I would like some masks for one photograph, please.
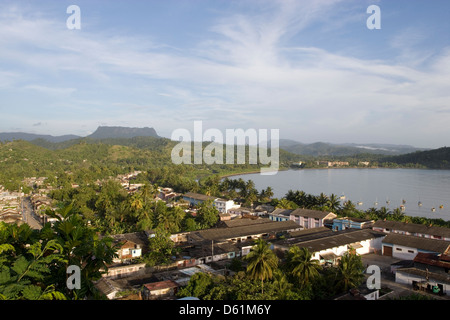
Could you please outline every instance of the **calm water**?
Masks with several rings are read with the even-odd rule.
[[[281,171],[272,176],[265,176],[258,174],[249,174],[229,177],[234,179],[252,180],[259,191],[269,186],[273,187],[274,197],[281,198],[290,190],[302,190],[309,194],[318,195],[322,192],[327,195],[334,193],[338,196],[343,196],[355,203],[356,207],[362,211],[372,207],[380,208],[384,205],[391,210],[400,207],[405,199],[405,214],[411,216],[419,216],[433,218],[441,218],[445,220],[450,220],[450,170],[402,169],[304,169],[296,170]],[[422,204],[421,208],[418,204],[419,200]],[[431,212],[434,206],[436,212]],[[356,204],[362,201],[362,205]]]

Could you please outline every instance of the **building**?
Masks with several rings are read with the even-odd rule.
[[[369,228],[373,225],[375,221],[373,220],[364,219],[351,217],[345,217],[341,218],[337,218],[333,219],[333,223],[332,228],[334,231],[338,231],[348,229],[350,228],[357,229]]]
[[[407,235],[395,233],[390,233],[383,239],[382,248],[382,254],[386,256],[392,256],[392,257],[404,260],[413,260],[418,253],[428,253],[441,254],[450,248],[450,242],[446,241],[429,238],[425,238],[411,235]]]
[[[307,209],[294,209],[290,214],[290,219],[298,224],[305,229],[312,228],[316,228],[329,225],[332,225],[332,221],[338,216],[331,212],[327,212],[315,210]]]
[[[409,235],[424,238],[437,239],[439,240],[450,241],[450,228],[441,227],[437,226],[429,226],[421,224],[408,223],[396,221],[389,221],[379,220],[374,223],[372,229],[378,231],[389,233],[394,233],[398,234]]]
[[[110,236],[114,239],[114,244],[119,244],[119,248],[117,251],[118,257],[114,259],[114,262],[117,263],[126,261],[130,261],[134,259],[140,258],[143,254],[143,250],[146,250],[148,247],[148,242],[149,232],[137,232],[133,233],[129,233]]]
[[[268,214],[270,220],[275,221],[286,221],[290,220],[290,214],[295,210],[287,209],[277,208]]]
[[[152,300],[166,298],[172,298],[176,295],[177,291],[180,286],[178,283],[172,280],[163,280],[165,281],[154,282],[143,285],[142,296],[142,300]]]
[[[239,219],[243,220],[242,224],[231,227],[219,228],[214,228],[190,232],[187,236],[189,243],[192,243],[205,241],[209,242],[213,241],[218,242],[228,242],[237,243],[254,240],[259,238],[272,239],[276,238],[279,235],[291,231],[300,229],[298,225],[292,221],[285,221],[279,222],[271,221],[268,219]],[[236,220],[232,220],[230,221],[224,221],[224,223],[231,223]]]
[[[182,196],[185,201],[189,202],[191,206],[196,206],[206,201],[210,201],[215,202],[213,201],[217,199],[217,197],[209,196],[201,194],[189,192]]]
[[[228,213],[228,212],[230,209],[239,208],[240,206],[241,205],[237,204],[232,200],[227,200],[219,198],[218,198],[213,201],[214,206],[216,207],[219,212],[219,213],[223,214]]]
[[[273,242],[274,250],[278,250],[282,252],[288,251],[291,246],[296,246],[308,249],[313,255],[312,259],[318,260],[322,263],[328,263],[333,264],[346,252],[350,249],[354,249],[356,253],[361,255],[381,251],[382,240],[386,235],[382,233],[368,229],[351,229],[339,231],[332,231],[325,227],[319,227],[290,233],[291,237],[284,240]]]
[[[404,284],[410,284],[414,289],[436,294],[441,295],[450,294],[450,276],[449,272],[450,268],[450,252],[446,251],[444,254],[422,253],[418,253],[414,259],[412,267],[397,269],[395,276],[396,282]]]

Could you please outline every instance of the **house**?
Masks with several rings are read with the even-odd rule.
[[[225,214],[223,213],[228,213],[229,210],[235,208],[239,208],[240,206],[241,205],[237,204],[232,200],[227,200],[219,198],[216,198],[213,203],[214,205],[220,213]]]
[[[190,203],[191,206],[196,206],[206,201],[213,201],[217,199],[217,197],[209,196],[201,194],[189,192],[188,193],[182,195],[183,200],[184,200]]]
[[[295,210],[287,209],[277,208],[268,214],[270,220],[275,221],[285,221],[290,220],[290,214]]]
[[[332,224],[333,219],[337,217],[337,215],[331,212],[327,212],[315,210],[307,209],[294,209],[290,214],[290,219],[298,224],[305,229],[312,228],[316,228]]]
[[[375,221],[366,219],[350,217],[345,217],[341,218],[337,218],[333,219],[333,222],[332,229],[336,231],[348,229],[350,228],[357,229],[369,228],[373,225]]]
[[[395,258],[406,260],[413,260],[419,252],[440,254],[446,252],[450,245],[449,241],[438,240],[430,238],[422,238],[417,236],[394,233],[390,233],[383,239],[382,246],[382,254],[386,256],[391,256]]]
[[[11,210],[12,209],[8,209],[6,210],[1,212],[0,215],[0,221],[7,223],[14,223],[18,225],[25,223],[22,219],[22,215],[17,211]]]
[[[142,296],[143,300],[152,300],[164,298],[172,298],[177,294],[177,290],[180,286],[178,283],[172,280],[166,280],[162,281],[144,284],[142,292]]]
[[[177,259],[177,267],[182,268],[191,267],[213,262],[232,259],[236,257],[241,256],[241,248],[234,244],[225,242],[223,243],[214,243],[212,240],[209,244],[208,242],[199,243],[195,245],[183,248],[183,250],[181,253],[181,259]]]
[[[234,216],[239,216],[241,217],[247,215],[257,215],[257,213],[252,208],[242,207],[233,207],[228,210],[228,213]]]
[[[140,263],[138,264],[128,264],[118,265],[108,266],[108,267],[107,271],[103,270],[101,270],[105,272],[101,276],[110,279],[118,279],[131,276],[135,276],[145,274],[145,263]]]
[[[399,234],[410,235],[423,238],[437,239],[439,240],[450,241],[450,228],[435,226],[429,226],[421,224],[408,223],[399,221],[377,220],[372,227],[374,230],[379,231],[387,233],[394,233]]]
[[[307,248],[313,255],[312,259],[318,260],[322,263],[329,263],[334,264],[339,258],[339,257],[350,249],[354,249],[356,253],[361,255],[379,251],[381,250],[382,240],[386,235],[382,233],[368,229],[351,229],[339,231],[332,231],[325,227],[319,227],[290,233],[291,237],[284,240],[277,241],[273,243],[274,250],[278,250],[283,252],[288,251],[291,246],[297,246],[301,248]]]
[[[413,266],[410,267],[397,269],[395,276],[395,280],[397,283],[408,284],[412,285],[414,289],[426,291],[426,292],[441,295],[450,294],[450,252],[447,250],[444,254],[424,253],[418,253],[413,261]]]
[[[114,259],[115,263],[126,261],[130,261],[134,259],[138,258],[142,256],[143,252],[148,246],[148,238],[149,236],[147,232],[136,232],[132,233],[129,233],[110,236],[114,239],[114,243],[119,245],[119,249],[117,251],[118,257]]]

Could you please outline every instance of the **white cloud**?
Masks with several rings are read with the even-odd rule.
[[[422,143],[448,130],[437,126],[447,122],[449,95],[450,53],[446,51],[439,54],[423,51],[407,56],[407,51],[402,50],[397,59],[383,60],[369,60],[331,52],[322,48],[301,46],[292,41],[292,37],[300,35],[313,24],[320,22],[326,25],[336,13],[345,14],[341,1],[263,1],[254,13],[242,12],[223,17],[208,30],[216,34],[183,51],[137,36],[123,37],[107,31],[91,32],[70,32],[55,21],[41,16],[27,18],[18,11],[10,10],[0,15],[0,65],[22,65],[10,73],[0,73],[0,87],[13,84],[14,75],[21,73],[33,80],[25,88],[51,95],[78,95],[76,99],[66,102],[68,107],[85,100],[87,107],[77,107],[89,112],[89,101],[99,108],[93,114],[97,115],[107,110],[108,123],[125,119],[128,123],[149,121],[175,128],[190,125],[193,120],[202,120],[220,129],[238,127],[280,128],[282,136],[309,140],[342,141],[413,143],[414,139],[423,137]],[[390,45],[400,49],[406,42],[411,48],[421,41],[421,36],[405,41],[409,31],[393,35]],[[355,21],[350,15],[334,25],[343,28],[346,22]],[[70,81],[79,77],[89,79],[88,86],[93,90],[86,90],[84,81]],[[37,84],[40,76],[46,79],[45,85]],[[90,123],[98,123],[101,119],[95,118]]]

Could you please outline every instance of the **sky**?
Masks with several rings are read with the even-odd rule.
[[[203,129],[278,129],[281,138],[310,143],[319,141],[334,143],[381,143],[404,144],[428,148],[449,147],[450,131],[450,1],[444,0],[238,0],[133,0],[129,1],[73,0],[1,0],[0,8],[0,132],[25,132],[56,135],[73,134],[86,136],[100,126],[154,127],[159,135],[170,138],[173,131],[182,127],[192,132],[194,121],[203,121]],[[373,14],[366,11],[371,4],[380,7],[380,29],[369,29],[366,22]],[[73,12],[66,12],[70,4],[80,7],[80,29],[69,28]]]

